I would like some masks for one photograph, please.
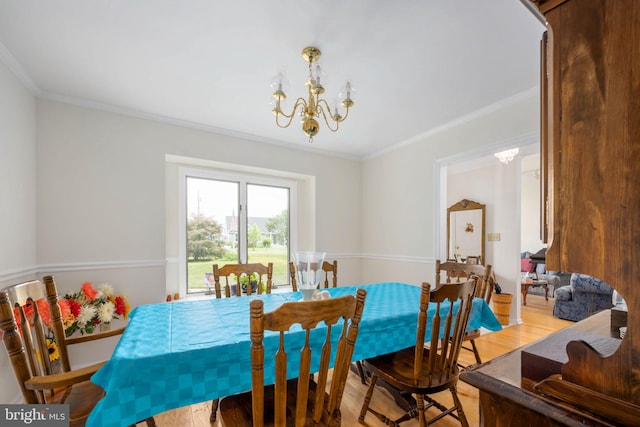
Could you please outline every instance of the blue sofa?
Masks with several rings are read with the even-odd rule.
[[[526,251],[521,253],[521,273],[526,274],[536,279],[542,280],[546,280],[548,284],[548,296],[552,298],[555,296],[555,290],[559,288],[570,284],[570,278],[572,273],[551,271],[546,270],[545,258],[546,248],[534,253]],[[528,294],[540,295],[544,295],[544,288],[537,286],[530,286],[528,289]]]
[[[613,289],[606,283],[591,276],[576,273],[572,273],[570,280],[570,284],[556,289],[553,315],[559,318],[574,321],[579,321],[584,319],[597,312],[613,307],[612,301]]]

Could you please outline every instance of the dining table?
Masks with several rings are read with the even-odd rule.
[[[86,423],[89,427],[127,426],[168,410],[251,390],[250,329],[249,302],[257,297],[264,301],[264,312],[270,312],[286,302],[302,300],[301,292],[283,292],[277,293],[216,299],[179,300],[171,302],[138,306],[131,312],[129,322],[107,363],[92,376],[91,381],[104,389],[105,395],[93,409]],[[352,360],[356,361],[396,351],[414,345],[421,287],[404,283],[387,282],[381,283],[339,287],[326,289],[332,298],[355,294],[357,289],[364,289],[367,293]],[[474,298],[467,330],[483,328],[494,332],[503,328],[487,303],[482,298]],[[276,343],[278,336],[265,333],[265,346]],[[430,304],[427,329],[430,332],[435,304]],[[289,357],[289,367],[297,367],[295,357]],[[288,335],[302,334],[301,330],[293,327]],[[271,374],[265,369],[265,383],[269,384]],[[441,310],[448,310],[448,304],[444,304]]]

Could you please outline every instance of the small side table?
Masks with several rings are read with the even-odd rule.
[[[528,286],[540,286],[544,288],[545,300],[548,301],[548,280],[540,280],[529,278],[522,278],[521,283],[521,289],[523,305],[526,306],[526,298],[528,291]]]

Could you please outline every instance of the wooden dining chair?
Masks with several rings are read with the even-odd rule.
[[[491,264],[485,266],[476,264],[458,263],[450,261],[442,262],[436,259],[436,283],[453,283],[466,280],[473,275],[477,276],[478,280],[475,297],[483,298],[489,304],[493,291],[492,274],[493,272]]]
[[[468,425],[457,391],[458,374],[460,369],[457,363],[464,333],[468,322],[474,295],[476,280],[472,279],[461,283],[441,284],[432,291],[429,283],[422,283],[415,346],[392,353],[364,360],[363,365],[373,374],[360,413],[359,422],[364,423],[366,413],[370,412],[385,424],[395,426],[417,416],[421,427],[436,421],[447,415],[454,416],[464,427]],[[371,399],[379,379],[392,387],[415,396],[418,408],[413,408],[395,421],[388,418],[383,414],[370,407]],[[448,408],[428,395],[448,389],[451,393],[454,405]],[[430,301],[436,304],[435,311],[431,322],[432,326],[428,339],[429,345],[425,347],[426,328]],[[427,421],[425,412],[433,406],[441,412]],[[457,312],[453,312],[456,300],[459,304]]]
[[[483,266],[475,264],[459,263],[447,261],[443,263],[436,259],[436,283],[457,283],[461,281],[466,280],[475,275],[478,278],[476,287],[475,296],[484,299],[488,305],[492,296],[494,285],[494,281],[492,278],[492,265]],[[483,363],[478,349],[475,340],[480,337],[480,329],[465,332],[464,341],[468,341],[471,345],[471,348],[463,346],[463,349],[473,352],[477,364]]]
[[[293,426],[339,426],[341,422],[340,406],[351,359],[366,298],[366,291],[358,288],[356,296],[351,295],[323,300],[288,302],[268,313],[263,313],[263,301],[258,299],[251,300],[250,307],[252,390],[246,393],[223,398],[220,404],[220,419],[222,426],[232,427]],[[265,346],[263,342],[265,331],[274,331],[280,336],[273,354],[265,355]],[[275,385],[264,386],[265,360],[275,363]],[[289,379],[287,357],[300,358],[297,378]],[[287,332],[297,323],[305,332],[304,336],[292,335]],[[322,336],[314,334],[312,330],[322,324],[327,326]],[[334,343],[330,339],[335,328],[340,332],[339,342]],[[312,378],[311,360],[319,360],[319,366]],[[330,382],[329,380],[329,362],[335,356]],[[331,386],[326,391],[328,382]]]
[[[466,263],[469,264],[481,264],[481,257],[479,256],[468,256],[466,259]]]
[[[266,284],[264,292],[271,295],[272,285],[273,263],[266,265],[259,263],[247,263],[245,264],[226,264],[220,268],[217,264],[213,264],[214,286],[215,294],[216,298],[222,298],[224,291],[224,296],[228,298],[232,296],[252,295],[254,291],[254,285],[257,294],[263,294],[263,276],[266,276]],[[219,399],[212,400],[210,419],[212,423],[216,421],[219,404]],[[254,284],[252,284],[251,275],[258,276]],[[242,282],[246,280],[246,289],[243,293]],[[220,277],[224,277],[224,285],[220,284]]]
[[[337,275],[338,265],[338,261],[334,260],[333,262],[324,261],[322,267],[324,278],[323,283],[325,288],[329,288],[330,278],[332,287],[337,287],[338,281]],[[294,292],[297,291],[297,282],[295,266],[294,262],[289,262],[289,270],[291,279],[292,289]]]
[[[58,293],[53,276],[45,276],[42,282],[36,280],[20,283],[4,289],[0,292],[0,329],[3,333],[2,339],[8,354],[25,403],[30,404],[69,404],[70,426],[83,426],[90,412],[105,393],[101,388],[89,381],[91,377],[106,362],[101,362],[82,368],[72,370],[67,346],[96,340],[120,334],[125,330],[122,328],[70,338],[65,337],[65,329],[58,300]],[[156,426],[152,417],[146,420],[148,426]]]
[[[240,296],[244,293],[247,295],[252,295],[255,289],[257,294],[263,294],[263,285],[266,285],[264,292],[270,295],[272,287],[273,263],[268,263],[266,266],[261,263],[247,263],[243,264],[226,264],[220,268],[217,264],[213,264],[214,285],[216,298],[222,298],[223,288],[225,297]],[[224,277],[224,285],[220,285],[220,277]],[[246,287],[243,291],[243,285],[242,281],[246,281]],[[251,279],[252,275],[256,277],[255,281]],[[263,280],[266,275],[266,284]]]
[[[337,279],[338,261],[334,260],[333,262],[324,261],[322,267],[324,274],[324,289],[329,288],[329,279],[330,277],[333,288],[337,287]],[[289,264],[289,269],[293,291],[297,292],[297,283],[295,265],[292,261]],[[355,370],[361,379],[362,384],[367,384],[366,376],[363,369],[360,361],[356,361],[353,365]]]

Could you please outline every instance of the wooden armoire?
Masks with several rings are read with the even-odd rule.
[[[532,382],[522,376],[526,362],[526,348],[462,374],[461,379],[480,388],[481,421],[483,425],[505,426],[519,419],[524,420],[518,425],[640,425],[640,0],[532,0],[531,6],[545,18],[547,30],[542,40],[541,95],[541,168],[543,176],[543,233],[548,246],[546,261],[549,270],[578,272],[596,277],[610,284],[627,302],[627,311],[610,310],[580,322],[570,329],[536,344],[538,350],[555,345],[567,337],[561,348],[569,360],[558,367],[558,372]],[[605,354],[580,338],[603,324],[604,332],[618,339],[612,354]],[[627,332],[622,341],[617,334],[620,326],[626,324]]]

